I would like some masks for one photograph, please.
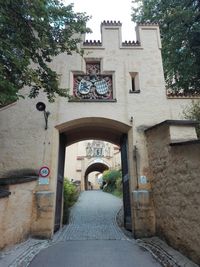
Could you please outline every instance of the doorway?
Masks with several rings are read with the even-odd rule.
[[[54,231],[56,231],[60,228],[61,224],[62,214],[62,198],[64,174],[65,152],[65,148],[70,145],[77,142],[85,140],[103,140],[107,142],[110,142],[120,147],[121,153],[122,174],[123,196],[124,218],[124,225],[127,230],[132,230],[131,210],[130,193],[130,172],[128,152],[129,148],[132,144],[128,143],[128,136],[131,131],[131,126],[117,121],[104,118],[84,118],[71,121],[63,124],[57,127],[59,130],[59,140],[58,161],[57,184],[56,199],[55,220]],[[88,173],[86,173],[85,179],[87,179],[86,177],[92,169],[89,169]],[[104,166],[99,165],[99,169]]]

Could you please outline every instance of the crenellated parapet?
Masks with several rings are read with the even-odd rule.
[[[126,42],[122,42],[122,46],[126,47],[139,46],[141,45],[139,41],[124,41]]]
[[[106,20],[108,21],[104,20],[101,24],[101,26],[120,26],[121,28],[122,24],[120,21],[114,21],[110,20],[112,21]]]
[[[99,40],[85,40],[83,43],[84,46],[102,46],[102,42]]]
[[[156,22],[141,22],[143,23],[138,23],[135,28],[136,32],[136,37],[139,42],[140,42],[142,47],[148,49],[152,49],[152,47],[156,48],[161,49],[161,42],[160,35],[159,24]]]
[[[82,43],[84,48],[93,49],[97,48],[100,49],[114,49],[112,48],[119,49],[148,49],[153,46],[156,49],[160,49],[161,45],[159,27],[158,23],[149,23],[151,22],[138,23],[135,28],[136,30],[136,41],[134,40],[127,41],[122,42],[122,32],[121,34],[122,23],[119,21],[114,21],[104,20],[101,24],[101,41],[99,40],[86,40]]]
[[[136,24],[139,26],[158,26],[160,25],[156,22],[141,22]]]

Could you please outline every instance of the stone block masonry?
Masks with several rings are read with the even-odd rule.
[[[51,238],[52,235],[53,219],[54,196],[54,192],[46,191],[37,191],[34,198],[35,208],[33,211],[33,220],[31,228],[31,232],[32,236],[38,237],[41,238]]]
[[[200,141],[193,137],[193,140],[187,141],[172,141],[170,133],[170,124],[174,122],[170,122],[170,123],[166,122],[146,131],[149,161],[151,167],[152,175],[151,179],[153,196],[155,208],[156,222],[156,232],[160,237],[164,239],[172,246],[186,255],[199,265],[200,261],[200,181],[199,177],[200,171]],[[186,125],[179,125],[179,128],[183,127],[185,130]],[[195,126],[188,123],[189,128]]]

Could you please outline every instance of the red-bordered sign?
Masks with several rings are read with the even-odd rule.
[[[50,169],[46,166],[44,166],[40,168],[39,172],[39,176],[42,177],[48,177],[50,173]]]

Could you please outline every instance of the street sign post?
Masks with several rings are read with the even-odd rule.
[[[46,166],[44,166],[40,168],[39,172],[39,176],[45,178],[43,177],[48,177],[50,173],[50,169]]]
[[[50,169],[46,166],[44,166],[40,168],[39,173],[39,185],[48,185],[49,183],[49,179],[48,177],[50,173]]]

